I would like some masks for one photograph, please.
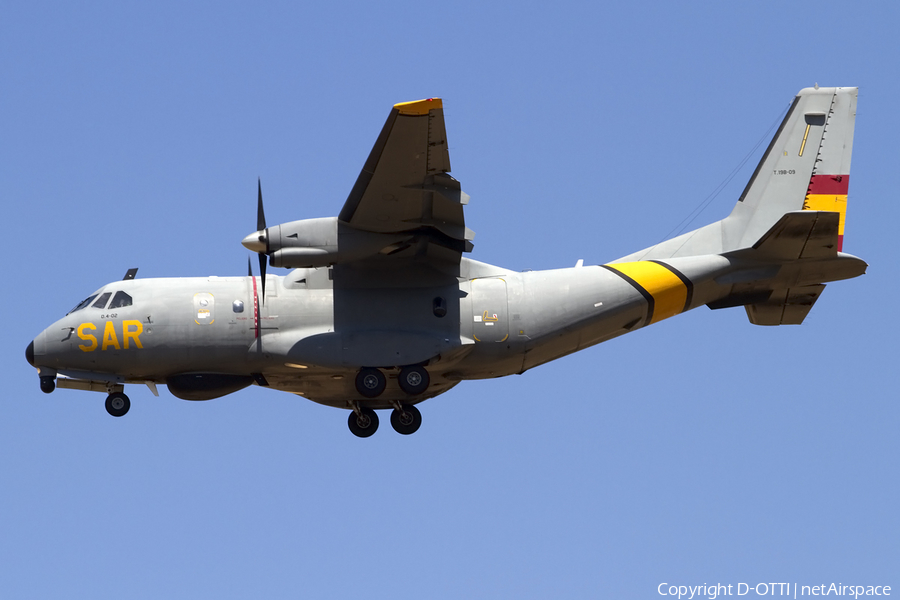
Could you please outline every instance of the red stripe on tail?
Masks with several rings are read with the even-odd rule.
[[[849,175],[844,175],[815,175],[811,178],[807,194],[824,195],[848,195]]]

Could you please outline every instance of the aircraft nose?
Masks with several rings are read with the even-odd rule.
[[[32,340],[27,347],[25,352],[26,360],[34,367],[34,343]]]

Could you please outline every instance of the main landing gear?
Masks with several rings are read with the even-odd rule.
[[[420,366],[408,366],[401,369],[398,379],[398,383],[401,389],[407,394],[412,396],[424,393],[428,387],[430,382],[430,378],[426,370]]]
[[[401,405],[393,410],[390,418],[391,424],[395,431],[403,435],[409,435],[416,432],[420,427],[422,420],[420,411],[414,405]]]
[[[380,369],[369,367],[363,367],[358,371],[355,381],[356,389],[363,397],[371,399],[379,396],[386,390],[387,380],[384,374]],[[430,383],[430,376],[424,367],[417,365],[402,367],[398,377],[398,384],[402,391],[411,396],[420,395],[426,391]]]
[[[380,369],[364,367],[359,370],[355,382],[357,391],[366,398],[374,398],[382,394],[386,387],[386,378]]]
[[[394,430],[403,435],[410,435],[418,430],[422,421],[421,413],[415,406],[398,404],[391,412],[390,421]],[[358,437],[364,438],[369,437],[375,433],[379,425],[379,419],[377,413],[369,407],[357,407],[349,414],[348,425],[352,433]]]
[[[367,408],[361,408],[351,412],[349,416],[348,423],[350,429],[353,434],[359,437],[364,438],[368,437],[374,434],[378,427],[379,423],[378,417],[374,410]]]
[[[130,400],[127,395],[121,392],[114,392],[109,394],[106,400],[105,405],[107,411],[111,416],[118,417],[124,416],[130,410]]]
[[[422,421],[421,413],[415,406],[392,401],[394,409],[391,414],[390,421],[394,430],[403,435],[408,435],[418,431]],[[430,383],[430,378],[426,369],[418,364],[401,368],[397,378],[399,387],[409,396],[418,396],[426,391]],[[360,395],[367,399],[373,399],[381,395],[386,389],[387,379],[380,369],[369,367],[363,367],[358,372],[355,381],[356,388]],[[378,427],[379,422],[377,414],[370,408],[360,406],[354,400],[348,422],[351,432],[358,437],[368,437],[374,434]]]

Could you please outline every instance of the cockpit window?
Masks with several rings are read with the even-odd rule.
[[[108,300],[111,295],[111,292],[106,292],[99,296],[99,298],[92,305],[93,308],[99,308],[101,309],[105,307]]]
[[[82,309],[89,305],[98,295],[94,294],[81,302],[67,313],[67,315]]]
[[[122,291],[118,291],[113,298],[108,307],[109,309],[125,307],[132,305],[132,300],[131,296]]]

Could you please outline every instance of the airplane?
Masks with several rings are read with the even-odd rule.
[[[378,430],[378,410],[389,409],[392,428],[405,436],[418,430],[422,420],[417,404],[448,391],[462,381],[517,375],[545,363],[704,305],[714,309],[743,306],[751,323],[759,325],[801,324],[827,283],[864,275],[868,264],[842,250],[858,88],[815,88],[800,90],[730,214],[723,219],[608,263],[538,271],[516,272],[462,256],[472,251],[474,234],[465,224],[464,208],[469,198],[451,175],[442,100],[433,98],[394,105],[338,216],[267,225],[258,181],[257,226],[241,243],[259,256],[259,274],[240,277],[136,278],[137,269],[95,291],[28,344],[25,358],[37,369],[41,390],[50,394],[56,387],[106,392],[106,411],[119,418],[130,410],[125,384],[147,385],[155,396],[161,383],[181,400],[211,400],[253,385],[289,392],[328,406],[347,409],[350,432],[364,438]],[[284,276],[267,275],[266,266],[292,269]]]

